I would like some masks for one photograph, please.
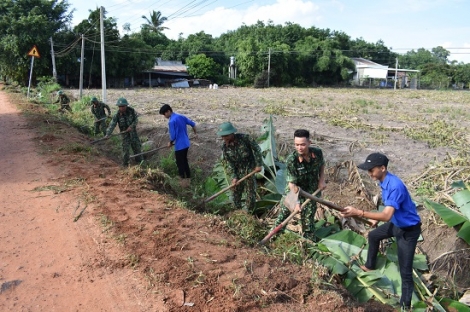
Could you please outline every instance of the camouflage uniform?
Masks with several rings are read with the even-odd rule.
[[[130,126],[132,129],[132,131],[122,134],[123,167],[129,165],[129,161],[130,157],[129,152],[130,146],[135,154],[141,153],[141,143],[136,130],[136,126],[138,121],[137,115],[134,109],[128,106],[127,107],[125,113],[122,114],[118,111],[114,116],[111,121],[107,130],[106,131],[106,135],[109,136],[113,131],[117,124],[121,132],[126,131]],[[142,162],[142,156],[138,156],[134,159],[138,162]]]
[[[223,159],[227,162],[232,179],[240,179],[254,170],[255,167],[262,167],[263,163],[260,146],[249,135],[236,133],[233,143],[228,146],[224,143],[222,147]],[[256,179],[254,175],[243,181],[238,185],[234,187],[233,194],[233,202],[237,210],[242,208],[241,200],[244,189],[246,192],[246,209],[251,212],[254,210],[256,201]]]
[[[322,151],[321,149],[314,147],[309,147],[309,151],[311,156],[310,162],[305,161],[299,156],[297,151],[295,151],[286,159],[287,168],[286,181],[296,185],[306,192],[313,194],[318,188],[321,167],[325,164]],[[317,207],[315,201],[311,201],[301,210],[301,217],[302,229],[304,236],[313,240],[315,232],[314,219]],[[283,201],[281,201],[281,210],[275,223],[275,227],[280,224],[290,215],[291,211],[285,206]],[[301,204],[306,200],[306,198],[299,196],[299,200]],[[288,184],[286,188],[286,193],[290,191]]]
[[[97,102],[99,103],[95,106],[93,103],[90,108],[91,112],[94,116],[95,117],[94,130],[95,135],[101,132],[105,135],[106,135],[106,115],[105,108],[108,112],[108,117],[109,115],[110,117],[111,113],[110,107],[106,104],[102,102]],[[101,121],[97,121],[101,119],[103,119]]]
[[[70,99],[64,94],[60,94],[56,101],[55,100],[54,104],[59,103],[61,104],[61,108],[60,109],[61,111],[66,110],[71,111],[71,108],[69,104],[70,103]]]

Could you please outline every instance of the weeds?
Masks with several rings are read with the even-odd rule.
[[[264,236],[263,234],[265,230],[262,224],[251,215],[244,211],[235,211],[227,218],[227,225],[228,229],[242,239],[243,242],[249,245],[254,245],[260,241]]]
[[[126,243],[127,235],[123,233],[121,234],[120,234],[114,237],[117,242],[122,245],[125,245]]]
[[[103,214],[102,213],[99,217],[99,219],[100,223],[103,228],[103,232],[107,232],[108,231],[113,227],[114,227],[114,222],[107,216]]]
[[[55,194],[59,194],[67,190],[68,188],[65,186],[49,185],[47,186],[40,186],[36,187],[32,190],[30,190],[36,192],[47,191],[51,191]]]
[[[138,265],[140,261],[140,256],[135,254],[128,254],[126,258],[129,263],[129,266],[135,269]]]

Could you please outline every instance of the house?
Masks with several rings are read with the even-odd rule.
[[[387,66],[379,64],[363,58],[351,58],[355,65],[355,70],[353,74],[352,84],[356,86],[381,87],[394,87],[395,77],[397,80],[397,87],[402,88],[409,87],[415,89],[417,88],[417,75],[411,78],[410,73],[419,73],[419,70],[415,70],[396,68],[390,68]]]
[[[147,86],[151,87],[160,86],[167,86],[175,82],[189,79],[190,77],[187,70],[187,66],[182,64],[182,61],[164,61],[157,57],[155,66],[151,69],[142,72],[142,76],[140,82],[141,86]]]

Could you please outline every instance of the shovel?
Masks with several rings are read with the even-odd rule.
[[[300,195],[309,199],[313,200],[326,206],[334,210],[341,212],[345,209],[333,203],[323,199],[319,198],[300,189],[299,194]],[[369,225],[370,226],[374,226],[374,223],[367,219],[360,217],[356,217],[355,215],[354,219],[361,222]]]
[[[215,194],[207,198],[201,203],[195,207],[194,206],[194,210],[199,211],[200,211],[202,206],[203,208],[205,204],[211,201],[217,197],[230,189],[234,187],[241,182],[258,172],[256,171],[255,171],[250,172],[250,173],[238,180],[237,184],[234,184],[227,187],[221,190]]]
[[[295,211],[295,207],[287,207],[292,209],[292,213],[280,224],[275,228],[268,234],[257,244],[262,245],[263,245],[273,236],[288,224],[288,222],[299,212]],[[306,207],[304,206],[312,200],[309,198],[302,204],[301,208]],[[311,196],[315,196],[320,190],[321,189],[317,189]]]
[[[132,158],[143,155],[149,153],[157,151],[161,149],[167,148],[169,146],[160,146],[162,147],[155,148],[148,151],[133,155],[130,156],[130,158]],[[188,138],[191,140],[194,138],[192,137]]]
[[[105,118],[102,118],[98,120],[95,121],[95,123],[97,123],[106,119],[107,119],[107,117],[103,117]]]
[[[121,132],[109,135],[108,137],[104,137],[102,138],[91,142],[91,144],[94,144],[101,141],[107,140],[111,137],[121,135],[125,133],[129,133],[125,131],[124,131],[122,132]]]
[[[161,149],[168,148],[168,146],[160,146],[162,147],[155,148],[145,152],[140,153],[133,155],[130,156],[130,158],[132,158],[146,154],[151,153],[157,151]]]

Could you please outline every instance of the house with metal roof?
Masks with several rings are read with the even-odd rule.
[[[412,73],[419,73],[419,70],[414,70],[388,67],[363,58],[351,58],[355,65],[355,70],[353,73],[352,84],[356,86],[381,87],[395,87],[395,80],[398,82],[396,87],[401,88],[409,87],[413,89],[417,89],[417,75],[409,75]]]
[[[155,65],[152,69],[146,70],[142,72],[142,77],[140,83],[143,86],[155,87],[158,86],[169,86],[174,82],[186,80],[190,78],[190,76],[187,70],[187,66],[182,64],[182,61],[175,61],[161,60],[161,58],[157,58]]]

